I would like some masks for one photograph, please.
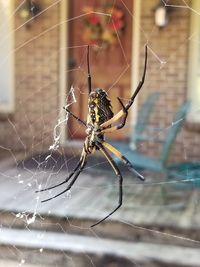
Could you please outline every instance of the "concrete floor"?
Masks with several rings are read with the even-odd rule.
[[[81,220],[100,220],[116,207],[118,200],[118,181],[109,166],[101,159],[96,162],[89,163],[85,171],[81,173],[78,179],[68,194],[66,193],[53,200],[43,203],[40,201],[53,196],[65,189],[65,184],[59,187],[36,195],[35,190],[51,186],[63,181],[67,176],[76,164],[78,158],[73,157],[69,158],[58,157],[50,158],[46,163],[45,159],[46,155],[41,155],[39,158],[37,156],[23,162],[17,167],[14,161],[6,159],[0,163],[0,214],[15,214],[14,220],[20,220],[31,225],[37,218],[48,216],[67,219],[72,225],[75,221],[70,218]],[[122,168],[123,178],[124,198],[122,207],[110,217],[108,221],[136,224],[142,226],[152,226],[165,228],[170,227],[177,229],[187,230],[200,228],[200,220],[199,191],[191,190],[178,190],[173,187],[174,183],[172,184],[159,174],[145,173],[146,181],[142,182],[136,179],[133,174]]]
[[[13,160],[1,161],[0,168],[0,207],[1,225],[13,229],[19,227],[23,227],[28,230],[35,226],[36,221],[45,232],[48,225],[65,234],[68,233],[68,227],[66,231],[60,221],[64,218],[71,228],[78,230],[78,234],[89,230],[90,224],[82,226],[82,221],[87,220],[91,221],[100,220],[116,207],[118,200],[118,185],[116,177],[110,169],[105,165],[103,161],[98,162],[98,168],[95,167],[93,163],[81,175],[71,190],[70,194],[65,194],[51,201],[41,204],[41,200],[52,196],[65,189],[65,185],[60,188],[37,194],[34,192],[39,188],[45,188],[63,181],[76,163],[77,158],[67,158],[59,163],[59,159],[55,159],[45,164],[44,157],[42,160],[37,158],[22,163],[17,167]],[[189,231],[188,238],[198,240],[199,236],[190,235],[190,233],[199,232],[200,224],[199,192],[194,190],[186,191],[177,190],[167,181],[160,175],[155,175],[151,173],[144,173],[146,180],[144,183],[139,181],[129,172],[123,170],[124,184],[124,197],[123,206],[106,222],[111,222],[107,228],[105,224],[98,227],[103,230],[98,232],[97,237],[107,237],[112,231],[117,233],[118,237],[126,235],[127,241],[130,235],[130,231],[135,230],[137,235],[138,230],[134,229],[135,225],[145,229],[151,227],[155,232],[144,231],[144,235],[150,234],[154,234],[160,237],[160,243],[167,229],[173,229],[170,236],[166,235],[175,246],[177,238],[174,238],[175,235],[182,237]],[[0,260],[0,267],[24,266],[31,267],[47,267],[44,265],[29,265],[28,263]],[[192,246],[196,244],[188,239],[188,243],[183,245]],[[18,220],[24,224],[17,225]],[[55,219],[49,221],[48,216]],[[117,222],[119,228],[114,228]],[[8,214],[13,218],[7,219]],[[158,228],[161,234],[156,233]]]
[[[21,261],[23,262],[19,262],[7,260],[0,260],[0,267],[22,267],[20,266],[27,267],[48,267],[48,265],[39,265],[31,264]]]
[[[18,218],[22,217],[29,224],[34,218],[28,214],[33,214],[38,216],[49,215],[59,217],[98,220],[100,220],[116,207],[118,202],[118,182],[114,174],[107,165],[97,168],[89,166],[80,176],[69,193],[65,193],[57,198],[41,204],[41,200],[51,197],[65,189],[65,185],[59,187],[36,195],[35,190],[51,186],[61,182],[65,179],[76,162],[75,157],[73,160],[67,159],[65,164],[59,168],[51,163],[51,164],[43,166],[35,160],[33,162],[35,166],[24,164],[20,167],[6,165],[6,169],[1,168],[0,173],[0,210],[4,212],[17,214]],[[130,172],[123,172],[124,182],[124,198],[122,207],[108,219],[118,221],[124,221],[135,224],[146,225],[156,225],[166,227],[171,225],[185,229],[199,228],[200,215],[199,196],[198,191],[177,190],[173,188],[171,183],[167,181],[161,176],[150,173],[144,173],[146,180],[145,182],[138,181]]]

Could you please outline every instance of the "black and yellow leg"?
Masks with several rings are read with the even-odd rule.
[[[84,155],[80,161],[77,165],[73,172],[71,173],[69,178],[67,180],[66,179],[64,183],[68,183],[66,182],[70,180],[69,179],[73,176],[74,173],[75,175],[65,190],[64,190],[58,194],[50,198],[44,200],[41,202],[46,202],[58,197],[59,196],[70,190],[73,185],[77,179],[79,175],[83,170],[86,164],[86,159],[87,155],[85,152]],[[60,185],[63,184],[62,182]]]
[[[113,169],[119,180],[119,198],[117,207],[105,217],[101,220],[91,226],[92,227],[93,227],[99,224],[104,221],[109,217],[116,211],[121,207],[123,199],[123,186],[122,188],[123,182],[123,178],[117,166],[109,154],[106,150],[101,143],[97,143],[96,145],[106,158]]]
[[[101,129],[105,129],[112,124],[116,122],[122,117],[124,116],[124,112],[125,111],[121,110],[119,112],[110,119],[107,121],[101,124],[100,127]]]
[[[80,123],[84,125],[86,127],[87,127],[87,123],[79,118],[68,109],[65,107],[62,108],[66,111],[74,118]]]
[[[88,75],[88,94],[90,94],[92,89],[91,86],[91,77],[90,70],[89,55],[89,44],[87,47],[87,61]]]
[[[131,171],[141,180],[144,181],[145,179],[140,173],[136,171],[130,161],[124,156],[114,147],[108,143],[104,142],[101,144],[105,147],[112,153],[122,161],[125,163],[125,164],[129,169]]]
[[[121,105],[124,113],[124,116],[122,122],[118,125],[116,126],[116,130],[123,128],[125,126],[127,117],[128,116],[128,112],[123,103],[119,97],[117,97],[117,98]]]
[[[80,166],[82,162],[82,160],[84,156],[85,153],[83,148],[82,153],[80,159],[75,167],[68,177],[62,182],[50,187],[44,189],[38,190],[37,189],[36,193],[47,191],[53,189],[62,185],[68,182]]]
[[[112,118],[100,125],[100,128],[103,129],[107,128],[109,126],[114,123],[119,119],[124,116],[124,110],[125,108],[127,113],[129,109],[132,105],[136,97],[143,85],[145,80],[147,65],[147,44],[145,47],[145,58],[143,74],[142,78],[139,83],[132,96],[128,102],[125,106],[123,104],[123,109],[121,110]]]
[[[110,133],[116,130],[118,130],[124,127],[126,123],[127,115],[128,117],[128,112],[125,107],[120,98],[117,98],[120,103],[121,104],[123,113],[122,112],[121,119],[122,117],[123,118],[121,123],[115,126],[107,128],[107,127],[102,128],[103,123],[101,126],[100,126],[102,130],[101,129],[101,133]],[[118,118],[117,119],[113,117],[111,120],[111,124],[113,124],[121,118]]]

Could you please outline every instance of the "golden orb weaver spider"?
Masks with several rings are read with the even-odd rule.
[[[122,108],[117,114],[113,115],[112,109],[111,102],[105,90],[98,88],[92,91],[89,59],[89,44],[87,50],[87,60],[88,82],[88,89],[89,93],[88,100],[88,112],[87,121],[83,121],[75,115],[69,110],[65,106],[64,108],[70,115],[80,123],[86,127],[86,134],[87,134],[82,151],[80,159],[75,167],[68,177],[62,182],[53,186],[43,189],[36,191],[37,192],[43,192],[60,186],[70,181],[66,189],[54,196],[50,198],[44,200],[41,202],[46,202],[55,198],[61,195],[70,190],[80,174],[84,169],[86,165],[86,160],[88,155],[93,153],[97,150],[100,150],[107,160],[111,166],[119,180],[119,199],[117,207],[105,217],[94,224],[90,226],[93,227],[99,224],[104,221],[120,208],[123,202],[123,178],[119,169],[117,165],[110,155],[108,151],[109,151],[117,157],[121,159],[125,164],[140,180],[145,181],[144,177],[135,170],[133,166],[127,158],[123,155],[114,147],[110,144],[105,141],[104,134],[109,133],[122,128],[125,126],[129,108],[130,108],[133,103],[135,98],[144,84],[147,66],[147,44],[145,47],[145,58],[143,74],[142,78],[132,96],[126,105],[124,105],[118,96],[118,100]],[[121,123],[113,126],[113,123],[115,123],[120,119],[122,119]]]

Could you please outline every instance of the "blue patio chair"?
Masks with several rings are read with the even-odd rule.
[[[171,185],[177,189],[195,189],[200,188],[200,161],[198,162],[182,162],[174,164],[168,167],[168,179],[172,181]]]
[[[150,156],[143,154],[136,150],[132,150],[129,145],[123,145],[123,147],[120,143],[119,145],[115,144],[116,148],[118,148],[122,154],[126,155],[126,156],[136,169],[139,168],[153,171],[167,174],[168,172],[168,168],[167,163],[170,151],[176,137],[184,122],[184,120],[190,105],[189,101],[188,101],[181,105],[181,106],[175,115],[173,121],[172,125],[170,126],[166,132],[166,136],[165,140],[161,143],[162,148],[161,149],[160,155],[158,158],[154,158]],[[119,162],[117,158],[116,160]]]
[[[136,148],[138,143],[141,141],[149,140],[148,139],[148,137],[143,135],[144,132],[147,127],[150,117],[155,106],[156,101],[157,101],[160,94],[157,92],[153,92],[155,93],[150,94],[144,102],[140,109],[138,113],[136,124],[132,126],[132,129],[130,139],[129,138],[128,142],[122,141],[114,141],[109,140],[109,144],[110,142],[112,145],[117,147],[118,149],[123,151],[127,149],[127,147],[135,146],[134,147]]]

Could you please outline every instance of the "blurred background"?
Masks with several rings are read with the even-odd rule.
[[[98,0],[69,1],[59,0],[0,0],[0,51],[1,55],[0,72],[0,245],[0,266],[44,266],[78,266],[117,267],[142,266],[146,267],[169,266],[200,266],[200,211],[199,207],[200,167],[200,11],[200,0]],[[65,180],[74,169],[79,160],[86,135],[84,127],[78,122],[67,114],[63,107],[67,107],[81,119],[86,121],[88,110],[87,48],[90,44],[90,67],[92,82],[92,89],[103,88],[108,94],[115,114],[122,108],[117,97],[126,105],[143,76],[145,57],[145,45],[147,45],[147,69],[144,83],[130,110],[125,127],[106,136],[107,142],[111,144],[130,160],[136,170],[145,177],[145,182],[141,181],[117,158],[111,155],[122,172],[123,180],[123,206],[107,220],[95,227],[89,227],[103,218],[117,206],[119,195],[118,179],[104,156],[97,152],[88,158],[87,166],[81,174],[71,190],[50,201],[40,203],[45,199],[50,198],[66,189],[67,184],[39,193],[34,191],[53,186]]]

